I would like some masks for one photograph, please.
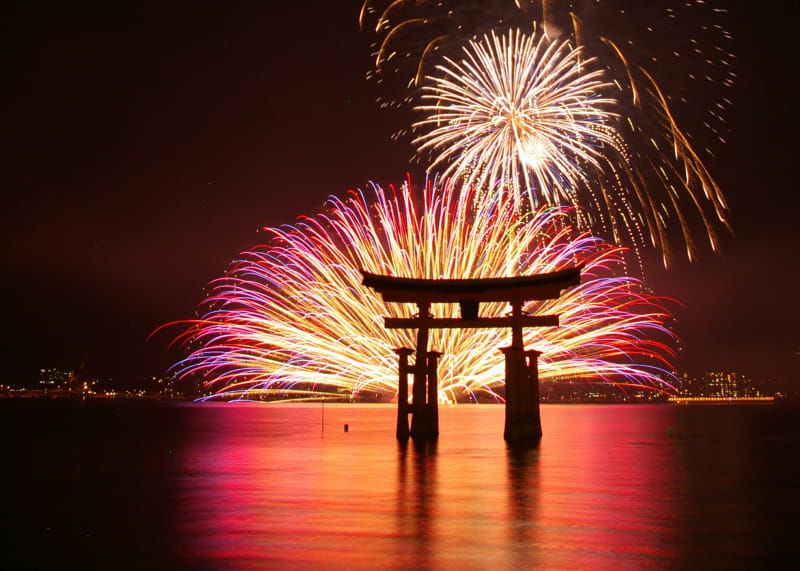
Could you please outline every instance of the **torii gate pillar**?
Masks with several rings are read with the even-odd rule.
[[[423,370],[414,365],[409,364],[408,359],[413,350],[408,348],[398,348],[393,351],[399,356],[399,373],[396,436],[398,440],[406,440],[411,436],[417,439],[436,439],[439,433],[438,420],[438,380],[437,369],[440,352],[432,351],[427,352],[426,366]],[[408,404],[408,374],[412,371],[415,376],[412,403]],[[412,414],[411,429],[409,430],[408,414]]]
[[[518,444],[523,443],[536,443],[542,438],[542,432],[539,405],[538,364],[539,352],[511,346],[501,349],[505,356],[505,366],[506,376],[505,391],[506,409],[504,433],[504,439],[510,443]]]
[[[408,361],[409,355],[413,353],[412,349],[403,347],[393,350],[399,357],[398,399],[396,434],[398,440],[407,440],[409,435],[408,412],[409,414],[408,395],[408,375],[410,367]]]

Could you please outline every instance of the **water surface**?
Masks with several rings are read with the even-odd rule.
[[[795,410],[773,406],[543,405],[544,438],[537,450],[510,451],[502,441],[503,407],[461,405],[440,410],[441,437],[436,445],[402,447],[394,440],[394,407],[382,405],[266,405],[16,402],[0,403],[3,469],[2,556],[3,568],[257,569],[261,568],[460,569],[706,567],[760,567],[794,556],[800,510],[800,419]]]

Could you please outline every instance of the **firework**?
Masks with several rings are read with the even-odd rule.
[[[584,222],[618,242],[627,242],[638,248],[648,242],[661,251],[668,266],[677,231],[690,259],[696,257],[696,227],[702,227],[712,249],[719,250],[718,227],[730,228],[724,195],[704,162],[714,154],[708,145],[682,128],[687,123],[706,130],[724,144],[724,115],[732,102],[721,92],[733,84],[731,36],[717,21],[727,12],[710,1],[694,0],[679,4],[618,0],[577,4],[552,0],[497,0],[478,3],[402,1],[384,3],[368,0],[361,9],[362,27],[374,19],[377,38],[375,72],[370,74],[382,82],[394,75],[409,77],[403,103],[415,105],[427,114],[417,125],[421,157],[432,155],[436,168],[464,174],[472,181],[500,179],[508,173],[508,187],[534,190],[532,201],[576,203],[587,217]],[[520,143],[503,155],[476,158],[472,152],[491,143],[474,139],[447,147],[444,129],[462,127],[475,116],[458,116],[458,108],[480,107],[482,114],[497,112],[495,99],[453,101],[449,96],[480,91],[486,96],[507,97],[510,86],[478,82],[498,73],[511,73],[520,63],[513,59],[490,61],[480,55],[526,57],[507,45],[501,51],[495,43],[498,35],[511,45],[515,29],[523,29],[531,37],[539,24],[545,39],[537,43],[539,56],[553,57],[542,42],[574,65],[574,72],[592,75],[598,83],[582,102],[597,112],[594,116],[578,115],[575,122],[581,126],[596,125],[569,146],[557,139],[534,138],[527,148]],[[668,90],[656,78],[656,67],[667,70]],[[380,102],[388,107],[400,104],[396,100]]]
[[[585,265],[582,284],[566,292],[559,300],[529,303],[525,311],[561,315],[561,327],[525,330],[525,345],[542,351],[540,374],[542,379],[581,378],[669,391],[660,373],[670,368],[672,336],[665,326],[668,314],[660,300],[649,295],[637,278],[619,275],[623,261],[622,250],[586,233],[575,233],[563,224],[566,213],[560,209],[540,209],[521,218],[512,201],[505,199],[475,201],[471,192],[427,185],[416,202],[409,183],[399,189],[352,191],[345,200],[331,198],[325,212],[299,220],[295,225],[270,229],[270,242],[242,254],[225,275],[211,283],[211,292],[200,308],[200,315],[179,338],[190,351],[172,370],[180,377],[200,376],[216,398],[249,398],[318,399],[370,391],[393,397],[396,390],[396,346],[414,347],[414,331],[384,330],[381,316],[410,317],[413,309],[401,304],[384,304],[379,295],[361,285],[361,270],[397,276],[435,278],[473,278],[524,275],[555,271],[577,264]],[[498,329],[432,331],[430,347],[444,353],[439,365],[440,397],[443,402],[473,399],[479,394],[490,395],[503,384],[504,364],[499,348],[508,344],[508,333]],[[432,305],[435,316],[456,317],[457,308],[451,304]],[[509,308],[497,303],[483,306],[484,315],[503,315]]]
[[[441,170],[442,176],[459,178],[468,185],[492,191],[510,188],[516,199],[524,189],[534,209],[542,202],[549,204],[583,204],[580,189],[594,190],[593,173],[606,171],[614,163],[609,160],[620,153],[614,130],[607,125],[614,116],[607,109],[615,104],[615,100],[602,97],[602,90],[610,85],[604,82],[602,69],[591,70],[594,60],[581,61],[580,50],[572,48],[568,42],[551,42],[543,35],[538,38],[515,31],[503,36],[488,35],[480,42],[471,42],[461,62],[449,60],[423,89],[422,104],[416,108],[428,116],[414,126],[426,132],[415,140],[420,152],[432,151],[435,158],[428,169]],[[592,196],[587,202],[597,204],[599,196]],[[612,213],[618,209],[607,205]]]

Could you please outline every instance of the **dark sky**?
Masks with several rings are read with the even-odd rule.
[[[145,338],[159,324],[192,316],[206,283],[221,273],[238,252],[260,242],[259,227],[290,222],[317,209],[327,196],[372,181],[399,182],[408,170],[421,181],[421,167],[409,164],[410,145],[389,141],[390,133],[408,123],[408,116],[379,110],[374,102],[380,87],[363,79],[371,64],[369,37],[357,31],[358,2],[315,2],[137,3],[124,8],[102,4],[23,3],[5,10],[2,26],[2,210],[3,363],[10,381],[32,378],[39,367],[75,368],[86,355],[89,370],[97,375],[125,377],[160,373],[176,354],[166,351],[166,336],[146,343]],[[797,75],[795,62],[798,1],[768,10],[731,2],[731,23],[740,81],[733,91],[729,141],[709,164],[731,203],[736,237],[725,237],[721,257],[704,250],[697,263],[680,262],[668,272],[653,264],[647,279],[657,293],[679,299],[677,330],[683,341],[680,368],[698,371],[721,368],[753,374],[795,376],[800,361],[798,240],[796,226],[798,207],[795,154]]]

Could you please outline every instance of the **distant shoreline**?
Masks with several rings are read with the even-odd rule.
[[[800,404],[800,400],[770,397],[671,397],[661,400],[639,400],[587,399],[563,400],[542,400],[539,405],[651,405],[655,404],[685,406],[736,406],[795,405]],[[166,403],[170,402],[189,403],[204,403],[197,397],[123,394],[108,395],[100,394],[75,395],[71,394],[41,394],[36,391],[15,391],[0,394],[0,401],[70,403],[139,402]],[[395,407],[397,402],[387,401],[352,400],[300,401],[288,399],[262,400],[231,399],[227,400],[220,399],[206,402],[215,403],[238,404],[305,405],[320,406],[324,403],[330,405],[381,405]],[[504,402],[475,402],[467,401],[445,406],[484,405],[496,405],[503,406]]]

